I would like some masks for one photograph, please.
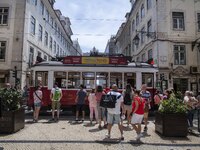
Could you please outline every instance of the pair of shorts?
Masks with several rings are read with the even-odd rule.
[[[110,124],[118,124],[122,121],[121,120],[120,114],[110,114],[108,111],[107,116],[107,123]]]
[[[52,101],[52,110],[56,110],[54,109],[60,110],[60,101]]]
[[[76,111],[85,111],[85,105],[83,104],[77,104],[76,107]]]
[[[132,105],[124,105],[124,111],[127,111],[132,112]]]
[[[132,116],[131,120],[131,124],[141,124],[143,119],[144,115],[136,114],[134,113]]]
[[[41,102],[36,102],[38,103],[34,103],[34,107],[41,107]]]

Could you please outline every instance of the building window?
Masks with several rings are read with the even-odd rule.
[[[60,28],[58,26],[58,38],[60,38]]]
[[[152,0],[147,0],[147,9],[150,9],[152,6]]]
[[[60,56],[62,56],[62,48],[60,48]]]
[[[137,13],[136,16],[136,26],[138,26],[139,22],[139,13]]]
[[[6,42],[4,41],[0,41],[0,60],[5,60],[6,46]]]
[[[46,10],[46,17],[45,17],[47,22],[49,22],[49,13],[47,9]]]
[[[185,46],[183,45],[175,45],[174,48],[174,64],[177,65],[186,65],[186,53]]]
[[[146,61],[145,57],[145,53],[143,54],[142,55],[142,62],[145,62]]]
[[[39,32],[38,37],[39,35],[39,41],[42,41],[43,29],[43,28],[40,24],[39,27]]]
[[[173,29],[176,30],[185,30],[184,23],[184,13],[182,12],[172,12],[173,24]]]
[[[37,5],[37,0],[31,0],[31,4],[35,5],[36,7]]]
[[[44,55],[44,60],[47,61],[47,55]]]
[[[144,26],[141,30],[141,44],[143,44],[145,40],[145,28]]]
[[[53,27],[53,17],[50,17],[50,22],[52,29]]]
[[[148,51],[148,59],[154,58],[153,57],[153,53],[152,49]]]
[[[132,52],[136,51],[135,50],[135,42],[133,38],[132,45]]]
[[[51,35],[50,37],[50,45],[49,45],[51,52],[52,50],[52,43],[53,41]]]
[[[57,33],[57,24],[56,22],[54,26],[55,34],[56,36]]]
[[[145,15],[144,3],[143,5],[142,3],[141,10],[141,19],[143,19]]]
[[[45,46],[48,46],[48,34],[46,30],[45,33]]]
[[[29,67],[31,67],[34,63],[34,48],[32,47],[30,47],[29,56]]]
[[[56,54],[56,41],[54,41],[54,54]]]
[[[8,14],[9,8],[5,7],[4,9],[4,7],[0,7],[0,25],[8,25]]]
[[[58,43],[57,46],[57,51],[56,55],[59,56],[59,48],[60,50]]]
[[[31,32],[34,36],[35,34],[35,29],[36,21],[34,17],[32,15],[31,17]]]
[[[133,20],[132,23],[132,31],[135,31],[135,20]]]
[[[152,24],[151,19],[150,19],[147,24],[147,33],[152,32]]]
[[[200,13],[198,13],[197,16],[197,20],[198,28],[198,32],[200,32]]]
[[[137,57],[136,60],[138,62],[140,62],[140,57]]]
[[[40,12],[43,16],[44,14],[44,4],[41,0],[40,2]]]

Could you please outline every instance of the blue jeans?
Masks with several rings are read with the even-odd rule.
[[[189,127],[193,127],[193,122],[194,114],[195,110],[188,110],[187,114],[188,124]]]

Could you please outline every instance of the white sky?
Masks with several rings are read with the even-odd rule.
[[[70,18],[72,31],[74,35],[72,36],[72,40],[77,39],[78,39],[80,45],[83,52],[88,52],[95,46],[100,52],[104,52],[107,42],[111,35],[115,35],[123,21],[125,21],[125,17],[126,13],[130,11],[131,7],[130,0],[56,0],[55,7],[56,9],[60,9],[63,15]],[[98,34],[102,35],[104,36],[98,36],[100,35]],[[106,20],[106,19],[110,19],[111,20]],[[85,34],[90,34],[88,35]]]

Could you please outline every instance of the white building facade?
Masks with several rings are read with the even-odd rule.
[[[16,66],[17,72],[17,79],[21,86],[21,88],[26,85],[32,84],[30,80],[29,80],[31,73],[29,70],[30,67],[37,62],[43,60],[49,60],[54,57],[58,56],[62,56],[71,55],[75,54],[76,49],[73,47],[73,43],[71,39],[72,32],[70,26],[71,24],[69,18],[63,16],[59,10],[56,10],[52,7],[56,0],[1,0],[0,3],[0,87],[6,82],[10,82],[13,86],[16,79],[12,77],[12,71]]]
[[[161,81],[158,85],[163,90],[169,88],[173,88],[180,91],[191,90],[196,94],[200,87],[200,19],[200,0],[131,0],[132,8],[130,12],[129,19],[131,23],[131,33],[130,31],[131,45],[130,54],[135,61],[145,62],[153,59],[154,63],[158,65],[159,69],[158,79]]]

